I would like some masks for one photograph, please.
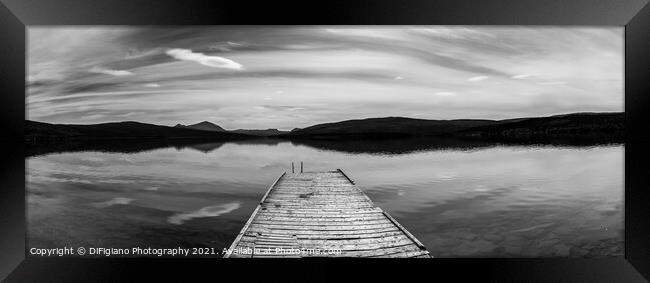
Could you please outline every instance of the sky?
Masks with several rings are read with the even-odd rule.
[[[26,99],[27,119],[50,123],[89,124],[122,121],[136,121],[162,125],[191,124],[207,120],[228,129],[259,129],[276,128],[286,130],[322,123],[364,118],[397,116],[427,119],[500,119],[552,115],[577,112],[623,112],[623,27],[485,26],[187,26],[171,27],[149,26],[29,26],[28,33]]]

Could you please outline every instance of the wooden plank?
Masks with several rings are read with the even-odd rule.
[[[299,193],[283,195],[273,195],[268,198],[267,197],[267,201],[271,200],[284,201],[292,201],[296,202],[301,201],[311,201],[336,202],[347,201],[366,202],[365,198],[361,195],[357,194],[353,195],[336,194],[330,194],[328,195],[310,192],[311,193]]]
[[[311,208],[316,209],[323,209],[336,210],[347,209],[368,208],[372,208],[372,206],[368,205],[352,205],[345,207],[347,206],[337,205],[324,205],[308,204]],[[295,209],[303,207],[302,205],[296,204],[288,204],[272,203],[268,205],[271,206],[278,208]]]
[[[343,244],[341,245],[329,242],[325,245],[321,244],[317,246],[303,246],[306,248],[318,248],[322,250],[328,249],[345,250],[374,250],[376,249],[393,247],[407,245],[412,242],[408,238],[404,238],[399,240],[373,243],[353,244]]]
[[[372,250],[350,251],[344,251],[340,254],[343,256],[350,257],[390,257],[390,255],[406,252],[421,251],[419,247],[409,244],[406,245]]]
[[[405,239],[409,239],[403,235],[394,235],[392,236],[382,237],[378,237],[355,239],[309,239],[299,240],[299,243],[303,246],[325,246],[330,245],[335,246],[342,245],[357,245],[368,244],[387,243],[399,241],[403,241]]]
[[[406,251],[381,255],[374,256],[372,257],[389,258],[409,258],[421,256],[426,255],[428,255],[428,252],[421,250],[417,250],[419,251]]]
[[[270,204],[262,206],[262,210],[269,211],[279,211],[283,210],[289,212],[299,213],[303,212],[308,213],[349,213],[366,212],[375,211],[376,207],[352,208],[325,208],[303,207],[294,208],[290,207],[284,208],[275,206],[274,204]]]
[[[381,217],[376,215],[372,215],[357,217],[293,217],[283,217],[271,216],[263,214],[259,214],[257,221],[270,221],[287,222],[310,223],[325,222],[330,223],[335,222],[348,223],[352,222],[377,221],[387,222],[388,221],[385,217]]]
[[[285,233],[295,235],[299,237],[307,237],[313,235],[325,235],[329,236],[350,235],[357,235],[373,233],[377,233],[397,231],[402,231],[395,227],[389,227],[372,229],[358,230],[337,230],[327,231],[305,230],[277,230],[260,227],[250,227],[248,231],[251,233],[268,233],[269,231],[273,231],[279,233]]]
[[[346,225],[348,226],[340,225],[312,225],[308,227],[301,225],[290,225],[274,224],[256,223],[256,222],[249,225],[252,227],[256,227],[272,229],[283,230],[303,230],[326,231],[362,231],[367,229],[376,228],[386,228],[395,226],[390,223],[380,224],[358,225]]]
[[[340,198],[331,198],[315,196],[301,194],[296,196],[293,198],[277,198],[273,196],[267,198],[266,203],[295,204],[302,205],[307,204],[311,204],[336,205],[344,207],[349,204],[360,205],[369,205],[364,199],[360,198],[352,198],[348,197]]]
[[[402,231],[396,230],[391,231],[383,232],[368,233],[346,234],[296,234],[296,236],[298,241],[307,240],[346,240],[363,239],[383,237],[396,236],[403,235]],[[246,241],[253,242],[258,238],[255,235],[246,233],[241,239],[241,241]]]
[[[292,209],[286,209],[271,207],[262,207],[262,211],[266,214],[276,214],[298,216],[303,215],[323,215],[324,217],[342,215],[344,216],[349,215],[364,215],[382,213],[377,207],[365,209],[351,210],[342,210],[330,211],[318,210]]]
[[[409,239],[404,239],[387,242],[370,243],[356,244],[344,244],[340,245],[336,244],[320,245],[306,245],[299,247],[302,249],[335,250],[339,250],[342,252],[350,252],[355,251],[360,252],[368,252],[386,249],[389,248],[403,247],[411,245],[416,248]],[[242,241],[238,243],[239,247],[250,248],[259,247],[282,248],[292,248],[288,245],[273,245],[269,244],[263,245],[258,245],[253,242],[248,242]]]
[[[384,225],[391,223],[385,219],[375,220],[349,221],[305,221],[300,219],[287,221],[271,220],[264,220],[256,219],[255,222],[257,224],[280,225],[293,226],[298,226],[296,225],[305,226],[359,226],[380,225]]]

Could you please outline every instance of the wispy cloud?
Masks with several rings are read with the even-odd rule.
[[[413,31],[419,33],[437,36],[445,38],[456,39],[473,39],[494,38],[495,36],[489,32],[481,31],[475,29],[471,29],[466,27],[444,27],[426,28],[413,28]]]
[[[147,50],[142,50],[135,48],[130,48],[127,52],[125,56],[125,59],[131,59],[131,60],[135,59],[139,59],[145,57],[150,56],[161,53],[162,51],[158,48],[151,49]]]
[[[296,106],[278,105],[260,105],[255,108],[262,110],[267,110],[282,111],[286,110],[287,111],[293,111],[306,109],[303,107]]]
[[[467,81],[473,82],[477,82],[482,81],[488,79],[488,77],[486,76],[476,76],[474,77],[468,78]]]
[[[143,85],[146,87],[152,88],[156,88],[160,87],[160,85],[156,83],[148,83]]]
[[[234,211],[240,207],[240,203],[230,203],[212,206],[204,207],[198,210],[190,212],[184,213],[179,213],[172,216],[168,218],[168,222],[170,223],[179,225],[184,223],[186,221],[196,218],[211,217],[215,217]]]
[[[92,203],[92,205],[98,208],[104,208],[116,205],[125,205],[130,203],[134,200],[130,198],[118,197],[117,197],[110,200],[102,202],[98,202]]]
[[[346,36],[359,37],[366,37],[384,39],[399,39],[404,37],[404,33],[398,32],[393,31],[395,30],[372,28],[328,28],[324,30],[328,32],[328,33]]]
[[[125,70],[114,70],[98,67],[92,67],[94,68],[90,69],[90,72],[94,73],[111,75],[114,76],[126,76],[133,75],[133,73],[129,71]]]
[[[568,82],[560,81],[547,81],[543,82],[538,82],[538,84],[543,85],[566,85],[567,83]]]
[[[223,57],[215,56],[209,56],[202,53],[193,52],[187,49],[171,49],[166,51],[166,54],[178,60],[193,61],[209,67],[229,69],[236,70],[244,70],[244,67],[240,64],[232,60]]]
[[[94,120],[103,118],[106,116],[103,114],[92,114],[90,115],[82,116],[81,119],[86,120]]]
[[[521,74],[519,75],[515,75],[511,77],[514,79],[525,79],[530,78],[536,76],[533,74]]]
[[[453,96],[457,94],[453,92],[449,92],[445,91],[443,92],[436,92],[435,95],[442,96]]]

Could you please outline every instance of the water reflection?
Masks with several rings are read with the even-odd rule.
[[[229,246],[270,184],[284,171],[291,170],[291,161],[304,161],[307,170],[344,169],[377,205],[388,211],[423,242],[435,257],[475,257],[622,256],[623,230],[623,145],[568,146],[564,145],[507,145],[491,143],[459,143],[455,141],[409,140],[341,142],[325,141],[312,142],[262,139],[230,143],[118,143],[105,147],[91,143],[32,149],[27,159],[28,217],[28,246],[33,247],[86,246],[127,247],[142,245],[154,247],[213,247],[220,249]]]

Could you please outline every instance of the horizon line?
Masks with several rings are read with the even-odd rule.
[[[331,124],[349,121],[355,121],[373,119],[401,118],[417,120],[440,121],[476,120],[491,121],[503,121],[517,119],[546,118],[566,115],[587,114],[606,114],[625,113],[625,111],[616,111],[594,112],[585,111],[581,112],[575,112],[554,114],[542,116],[536,116],[516,117],[501,119],[468,118],[446,119],[430,119],[414,118],[402,116],[394,116],[372,117],[358,118],[328,122],[316,123],[308,127],[324,124]],[[32,120],[25,116],[25,121],[37,122],[55,125],[95,125],[117,123],[126,123],[130,122],[153,125],[170,127],[174,127],[176,125],[188,126],[177,122],[175,125],[165,125],[130,120],[106,122],[85,124],[73,123],[55,123]],[[269,130],[290,131],[300,127],[293,127],[293,129],[285,130],[278,128],[253,128],[249,129],[239,128],[231,130],[225,129],[226,131],[247,130]],[[221,127],[218,123],[211,122],[206,120],[204,120],[190,125],[198,124],[204,122],[208,122]],[[307,128],[307,127],[303,127],[302,129]]]

